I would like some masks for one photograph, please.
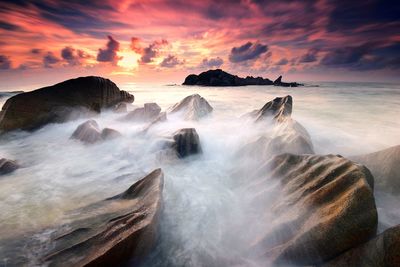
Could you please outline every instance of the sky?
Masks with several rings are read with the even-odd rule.
[[[287,81],[379,81],[400,82],[400,1],[346,0],[291,1],[287,0],[223,0],[215,1],[207,0],[195,1],[133,0],[101,1],[55,0],[31,1],[17,0],[9,1],[1,0],[0,5],[0,90],[22,88],[50,84],[74,77],[92,75],[107,77],[117,82],[148,83],[181,83],[188,74],[218,68],[243,76],[249,75],[267,77],[274,80],[280,74]]]

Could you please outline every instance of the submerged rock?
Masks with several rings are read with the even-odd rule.
[[[42,259],[41,264],[53,266],[119,266],[128,262],[135,267],[140,261],[144,259],[154,246],[157,240],[159,219],[162,205],[163,173],[161,169],[156,169],[133,185],[123,193],[83,208],[76,212],[81,218],[68,225],[68,231],[58,231],[53,234],[51,239],[52,249]]]
[[[116,113],[126,113],[127,111],[127,104],[125,103],[119,103],[114,107],[113,112]]]
[[[109,128],[104,128],[101,132],[99,126],[95,120],[89,120],[79,125],[70,138],[75,139],[81,141],[85,143],[92,144],[102,140],[107,140],[116,138],[122,136],[119,132],[113,129]]]
[[[156,118],[145,127],[144,128],[142,132],[145,133],[152,127],[157,124],[163,122],[167,121],[167,116],[166,112],[161,112]]]
[[[274,86],[292,87],[294,87],[302,86],[304,85],[296,82],[285,83],[287,82],[282,82],[282,76],[279,76],[273,83]]]
[[[398,225],[385,231],[381,234],[369,241],[342,254],[325,264],[320,265],[320,267],[359,267],[363,266],[374,267],[395,267],[400,266],[400,225]]]
[[[213,109],[206,99],[202,97],[198,94],[194,94],[186,97],[178,103],[177,103],[172,107],[170,109],[170,113],[181,113],[186,120],[199,120],[199,119],[208,115],[213,111]]]
[[[90,77],[82,77],[65,81],[51,86],[16,95],[8,99],[4,105],[0,114],[0,131],[9,131],[18,129],[27,130],[33,130],[49,123],[62,122],[72,119],[74,111],[81,112],[86,111],[99,113],[102,108],[110,108],[121,102],[133,102],[134,96],[124,91],[122,91],[110,80],[99,77],[88,76]]]
[[[202,152],[199,136],[194,128],[183,128],[185,129],[181,129],[174,133],[173,138],[174,142],[169,145],[176,151],[178,157],[183,158],[192,155],[197,154]]]
[[[396,194],[400,194],[400,145],[398,145],[387,149],[372,153],[364,155],[360,155],[351,157],[350,158],[355,161],[365,165],[369,168],[374,176],[377,188],[384,191]]]
[[[116,130],[109,128],[104,128],[101,133],[101,137],[103,140],[107,140],[117,138],[122,136],[122,134]]]
[[[151,121],[157,118],[161,111],[161,109],[158,104],[154,103],[146,103],[143,108],[138,108],[128,113],[125,117],[126,120],[147,121]]]
[[[297,265],[304,265],[317,264],[331,259],[347,250],[365,242],[375,235],[377,227],[377,212],[373,192],[373,178],[367,168],[339,156],[329,155],[325,156],[284,154],[275,157],[259,169],[251,180],[247,190],[254,195],[255,200],[259,203],[260,198],[267,197],[268,192],[267,187],[276,180],[279,184],[279,193],[266,206],[271,205],[260,216],[260,220],[265,220],[266,224],[265,234],[258,237],[254,247],[255,251],[260,251],[275,264]]]
[[[13,172],[19,168],[20,167],[18,163],[15,161],[4,158],[1,158],[0,161],[0,175],[8,174],[9,173]]]

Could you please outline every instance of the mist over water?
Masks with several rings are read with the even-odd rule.
[[[123,137],[91,145],[85,145],[69,138],[78,125],[84,122],[84,118],[66,123],[49,125],[33,133],[15,132],[2,137],[0,141],[0,156],[17,160],[24,167],[0,179],[0,255],[8,255],[0,260],[0,265],[6,262],[11,250],[14,254],[29,253],[30,248],[10,247],[8,240],[25,236],[29,237],[45,228],[66,223],[71,219],[71,211],[121,192],[155,168],[161,167],[165,173],[164,198],[164,210],[161,218],[160,241],[145,266],[222,266],[262,266],[266,263],[248,253],[249,247],[268,225],[268,213],[260,214],[260,206],[268,209],[268,199],[259,199],[260,203],[254,203],[248,176],[239,177],[234,171],[237,166],[249,171],[253,160],[238,153],[244,145],[256,139],[267,131],[269,125],[255,125],[240,117],[247,112],[260,108],[267,102],[278,96],[292,95],[294,103],[292,117],[303,125],[309,132],[317,154],[339,154],[347,156],[371,152],[399,144],[400,126],[400,85],[327,83],[316,87],[284,88],[268,86],[258,86],[215,88],[206,87],[121,85],[121,89],[129,91],[136,96],[130,110],[149,102],[156,102],[164,111],[188,95],[197,93],[204,97],[214,108],[212,115],[197,122],[183,120],[176,116],[168,116],[168,122],[154,125],[147,134],[140,133],[147,124],[118,120],[124,115],[105,112],[94,118],[101,128],[109,127],[121,131]],[[183,160],[172,158],[160,151],[159,139],[170,136],[176,129],[194,127],[199,134],[203,153]],[[400,216],[399,199],[379,192],[376,196],[381,230],[398,223]],[[271,183],[267,197],[279,193],[279,185]],[[0,98],[0,106],[5,102],[5,98]],[[44,236],[36,235],[31,238],[40,239]]]

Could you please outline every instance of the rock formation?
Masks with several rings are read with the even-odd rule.
[[[303,84],[300,84],[295,82],[285,83],[287,82],[282,82],[282,76],[279,76],[273,83],[274,86],[290,87],[294,87],[303,86]]]
[[[400,145],[398,145],[387,149],[365,155],[361,155],[350,157],[350,159],[365,165],[369,168],[374,176],[377,188],[384,191],[396,194],[400,194]]]
[[[74,111],[88,111],[98,113],[104,108],[110,108],[121,102],[133,102],[134,97],[128,93],[119,89],[112,81],[99,77],[88,76],[90,77],[82,77],[65,81],[55,85],[16,95],[8,99],[4,105],[0,114],[0,131],[4,132],[18,129],[27,130],[33,130],[50,123],[63,122],[72,118]]]
[[[117,106],[116,104],[113,110],[114,113],[126,113],[127,111],[127,104],[123,102],[122,103],[118,103]]]
[[[263,189],[275,181],[279,181],[280,191],[267,205],[271,205],[272,209],[267,209],[264,215],[260,214],[260,220],[264,218],[267,228],[265,234],[257,240],[254,249],[263,251],[264,255],[275,263],[290,265],[305,265],[318,264],[331,259],[347,250],[367,241],[375,235],[377,227],[377,212],[373,192],[373,178],[367,168],[339,156],[329,155],[325,156],[284,154],[275,157],[256,171],[253,178],[246,180],[251,183],[247,188],[254,196],[259,201],[268,190]],[[272,212],[273,218],[269,217]]]
[[[2,175],[10,173],[14,171],[19,168],[18,162],[4,158],[1,158],[0,161],[0,175]]]
[[[77,213],[80,218],[68,225],[67,231],[61,229],[52,234],[52,250],[46,253],[39,265],[62,266],[119,266],[128,262],[136,266],[152,249],[157,239],[158,226],[162,203],[163,179],[163,173],[160,169],[156,169],[133,185],[123,193],[80,209]]]
[[[104,140],[108,140],[120,137],[122,136],[121,133],[113,129],[109,128],[104,128],[101,133],[101,138]]]
[[[128,113],[128,114],[123,118],[127,120],[140,121],[151,121],[157,118],[161,111],[161,109],[158,104],[154,103],[145,103],[143,108],[138,108]]]
[[[198,120],[203,117],[207,116],[209,114],[213,111],[213,109],[206,99],[197,94],[194,94],[186,97],[178,103],[177,103],[172,107],[170,109],[169,113],[173,114],[174,113],[178,113],[182,115],[184,119],[189,120]]]
[[[113,129],[109,128],[104,128],[101,132],[99,126],[95,120],[88,120],[78,126],[71,136],[71,139],[75,139],[88,144],[92,144],[102,140],[107,140],[119,137],[122,135],[117,131]]]
[[[185,128],[179,130],[173,134],[173,138],[174,142],[171,143],[171,147],[175,150],[179,158],[183,158],[191,155],[201,153],[202,151],[199,136],[194,128]]]
[[[284,97],[277,97],[273,100],[266,103],[260,110],[256,110],[251,113],[251,116],[254,117],[256,122],[261,121],[266,118],[273,117],[274,120],[278,122],[282,122],[286,120],[291,117],[292,111],[293,101],[291,96],[289,95],[288,95]]]

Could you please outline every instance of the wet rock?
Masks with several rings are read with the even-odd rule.
[[[264,120],[266,118],[270,118],[272,117],[275,121],[280,122],[282,122],[286,120],[291,117],[292,111],[293,101],[291,96],[289,95],[288,95],[284,97],[278,97],[271,101],[266,103],[260,110],[252,111],[251,116],[256,119],[254,120],[257,122]]]
[[[43,126],[49,123],[62,122],[69,120],[77,116],[74,112],[80,114],[84,112],[99,113],[102,108],[110,108],[121,102],[133,102],[134,96],[124,91],[122,91],[110,80],[99,77],[88,76],[90,77],[82,77],[65,81],[55,85],[16,95],[8,99],[4,105],[0,114],[0,131],[4,132],[18,129],[27,130],[33,130]]]
[[[126,120],[145,121],[151,121],[157,118],[161,111],[161,108],[155,103],[146,103],[143,108],[138,108],[128,113],[125,117]]]
[[[104,140],[108,140],[117,138],[122,136],[122,134],[116,130],[109,128],[104,128],[101,133],[101,138]]]
[[[263,202],[268,207],[260,215],[260,219],[266,222],[265,234],[259,235],[252,250],[261,251],[273,264],[294,265],[305,265],[318,264],[331,259],[347,250],[365,242],[375,235],[377,227],[377,212],[373,192],[373,177],[366,167],[357,164],[340,156],[329,155],[325,156],[284,154],[275,157],[257,170],[253,177],[248,180],[250,184],[247,189],[253,194],[257,204],[260,199],[269,197],[268,187],[271,183],[278,182],[279,186],[279,193],[267,202]]]
[[[178,157],[183,158],[192,155],[197,154],[202,152],[199,136],[194,128],[183,128],[185,129],[181,129],[174,133],[173,138],[174,142],[170,145],[176,152],[178,156]]]
[[[134,184],[125,192],[83,208],[74,213],[80,218],[56,232],[51,237],[51,250],[46,252],[39,265],[62,266],[118,266],[128,263],[133,266],[137,266],[153,248],[157,240],[159,219],[162,205],[163,173],[161,169],[157,169]]]
[[[16,170],[20,167],[18,163],[15,161],[4,158],[1,158],[0,161],[0,175],[4,175],[15,171]]]
[[[279,76],[273,83],[274,86],[292,87],[304,86],[304,85],[299,83],[293,82],[288,83],[284,82],[282,82],[282,76]]]
[[[326,263],[318,266],[323,267],[359,267],[363,266],[374,267],[393,267],[400,266],[400,226],[398,225],[385,231],[381,234],[371,240],[352,249],[340,255],[334,259]]]
[[[99,129],[99,127],[96,121],[94,120],[89,120],[79,125],[72,135],[70,139],[76,139],[82,141],[82,142],[92,144],[101,140],[102,138],[101,133]]]
[[[206,99],[197,94],[193,94],[184,98],[184,99],[170,108],[170,113],[172,114],[177,113],[182,114],[183,118],[187,120],[199,120],[199,119],[208,115],[213,111],[213,109]]]
[[[127,104],[125,103],[120,103],[116,105],[113,110],[114,113],[127,113]]]
[[[383,191],[388,192],[395,194],[400,194],[400,145],[398,145],[387,149],[364,155],[361,155],[350,157],[351,160],[358,162],[367,166],[371,171],[374,176],[376,184],[376,188]]]

